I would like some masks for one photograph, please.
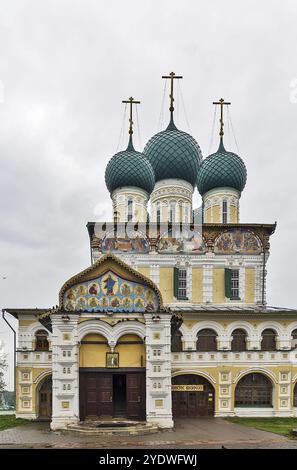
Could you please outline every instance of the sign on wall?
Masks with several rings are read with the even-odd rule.
[[[172,387],[172,391],[183,392],[189,392],[191,391],[200,392],[204,391],[204,386],[202,385],[197,384],[187,385],[181,385],[173,384]]]

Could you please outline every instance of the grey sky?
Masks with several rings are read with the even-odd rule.
[[[0,106],[0,208],[1,212],[0,277],[0,307],[42,307],[55,305],[60,287],[67,278],[89,265],[90,261],[86,221],[111,218],[111,204],[104,182],[104,172],[107,161],[116,150],[123,116],[122,100],[132,95],[142,101],[139,111],[141,137],[143,145],[157,130],[164,85],[160,75],[173,71],[184,76],[181,86],[192,134],[200,144],[204,158],[208,153],[214,109],[211,102],[222,96],[232,102],[231,114],[240,151],[248,170],[248,181],[241,200],[241,222],[278,223],[277,231],[271,240],[271,255],[268,265],[268,304],[296,307],[296,255],[292,244],[297,230],[296,209],[297,90],[297,1],[232,1],[164,0],[160,1],[44,0],[0,0],[0,78],[3,91]],[[12,350],[11,336],[6,325],[0,319],[0,339],[5,341],[6,350]],[[187,131],[181,105],[177,99],[176,119],[179,126]],[[196,207],[200,204],[200,197],[195,194]],[[9,383],[11,387],[13,373],[10,368]],[[166,99],[165,126],[168,105]]]

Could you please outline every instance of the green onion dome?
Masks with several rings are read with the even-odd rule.
[[[173,178],[185,180],[195,186],[198,172],[202,162],[202,155],[199,145],[193,137],[187,133],[177,129],[172,118],[166,130],[158,133],[151,138],[146,145],[143,152],[150,162],[154,170],[156,182],[165,179],[169,179]]]
[[[199,172],[198,171],[197,185],[199,193],[203,195],[209,190],[221,187],[230,187],[242,192],[245,186],[247,178],[247,171],[244,162],[237,154],[226,151],[223,144],[223,140],[221,139],[219,148],[216,152],[208,156],[203,162]]]
[[[135,151],[133,146],[132,137],[130,136],[129,144],[126,150],[116,153],[110,160],[107,165],[105,173],[105,179],[106,185],[110,193],[119,187],[132,186],[140,188],[146,191],[150,194],[154,188],[155,180],[154,172],[151,164],[148,160],[142,153]]]

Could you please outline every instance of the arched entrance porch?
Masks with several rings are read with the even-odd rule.
[[[136,419],[145,419],[146,409],[145,364],[145,346],[142,338],[134,334],[124,332],[117,340],[112,352],[106,338],[99,334],[88,334],[82,338],[80,349],[80,420],[108,417]]]
[[[215,390],[211,383],[205,378],[199,375],[191,374],[184,374],[172,378],[172,404],[173,418],[183,417],[181,418],[206,417],[214,416],[215,402]]]

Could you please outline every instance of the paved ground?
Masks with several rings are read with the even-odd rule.
[[[219,418],[202,418],[198,419],[177,420],[174,431],[164,431],[154,434],[143,436],[80,436],[75,433],[50,432],[48,423],[33,423],[0,432],[0,448],[108,448],[173,448],[219,448],[223,447],[230,448],[297,448],[297,441],[271,433],[228,422]]]

